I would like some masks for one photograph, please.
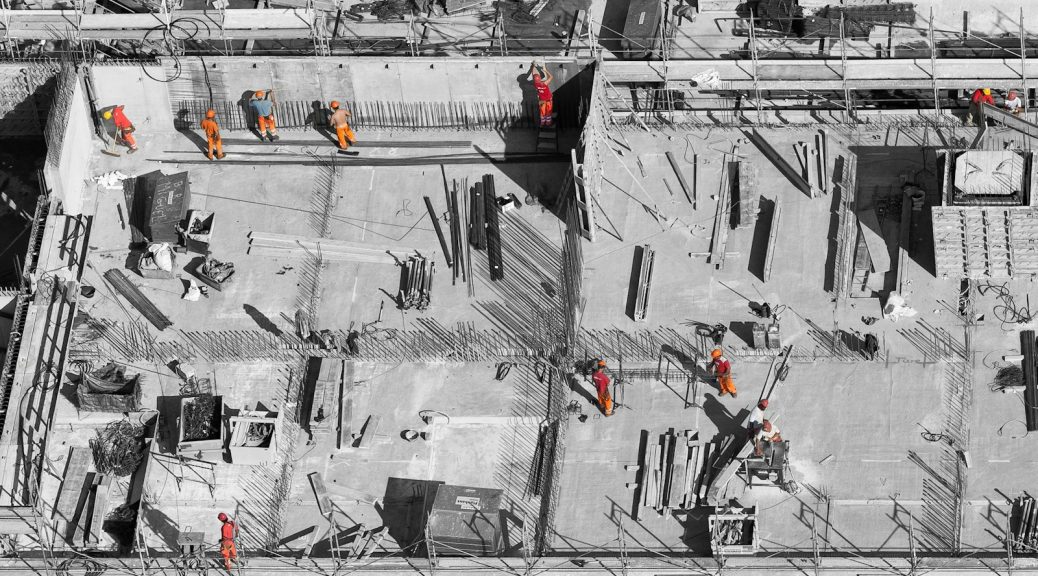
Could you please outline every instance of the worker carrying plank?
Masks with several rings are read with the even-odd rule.
[[[274,106],[273,95],[273,90],[264,91],[260,90],[255,91],[249,102],[250,106],[257,116],[257,127],[261,141],[268,135],[271,142],[278,140],[276,123],[273,111]]]
[[[711,362],[709,366],[709,371],[716,377],[720,392],[719,396],[723,396],[728,392],[733,398],[737,398],[737,392],[731,374],[731,366],[730,362],[723,354],[721,348],[715,348],[711,353]]]
[[[103,116],[105,120],[109,120],[114,123],[116,130],[117,142],[126,145],[129,149],[127,153],[132,154],[138,150],[137,144],[133,134],[135,127],[129,119],[124,115],[124,105],[116,105],[110,110],[104,112]]]
[[[599,406],[605,416],[611,416],[613,413],[613,400],[609,392],[610,378],[605,374],[606,362],[603,360],[598,360],[592,374],[592,381],[596,389]]]
[[[347,119],[351,116],[350,112],[341,107],[338,101],[334,100],[330,102],[330,106],[332,113],[329,119],[329,126],[335,129],[337,139],[340,150],[347,150],[351,144],[356,144],[356,138],[348,123]]]
[[[542,63],[535,61],[531,64],[530,73],[534,88],[537,93],[540,122],[540,127],[549,127],[553,126],[553,95],[549,84],[554,80],[553,76]]]
[[[216,114],[214,109],[208,109],[205,118],[201,122],[201,127],[206,136],[208,148],[207,156],[210,160],[221,159],[225,157],[222,147],[222,141],[219,129],[219,126],[215,120]],[[214,150],[216,153],[214,158]]]
[[[232,564],[237,562],[237,554],[235,540],[238,532],[236,523],[230,519],[224,512],[218,513],[218,519],[222,522],[221,531],[220,548],[221,554],[224,558],[225,568],[229,573],[232,569]]]

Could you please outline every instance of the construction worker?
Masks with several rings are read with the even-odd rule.
[[[1010,90],[1003,104],[1003,108],[1016,116],[1018,116],[1023,113],[1024,109],[1022,101],[1015,90]]]
[[[979,114],[982,104],[995,105],[990,88],[976,89],[972,94],[968,113],[966,117],[965,124],[969,126],[974,125],[974,117]]]
[[[201,121],[201,127],[206,135],[208,146],[208,151],[207,156],[210,160],[214,160],[214,149],[216,153],[215,158],[220,159],[225,157],[222,147],[222,140],[219,130],[219,126],[215,120],[216,113],[212,108],[206,111],[205,119]]]
[[[532,82],[537,93],[540,121],[540,127],[551,127],[553,124],[553,96],[550,87],[553,77],[546,67],[537,66],[536,62],[531,65]]]
[[[123,105],[116,105],[110,111],[105,111],[103,115],[104,119],[112,121],[116,129],[116,139],[118,143],[125,144],[129,149],[127,153],[130,154],[135,153],[138,149],[135,138],[132,135],[135,130],[134,126],[125,115]]]
[[[606,362],[603,360],[598,360],[592,375],[592,381],[596,389],[598,401],[601,409],[605,416],[611,416],[613,413],[613,400],[609,392],[610,379],[605,372]]]
[[[268,135],[271,142],[278,140],[275,118],[273,114],[274,102],[272,99],[272,90],[265,91],[259,90],[255,92],[250,100],[250,106],[257,115],[258,130],[261,140]]]
[[[734,399],[737,397],[737,392],[731,376],[731,367],[730,363],[723,355],[721,349],[715,348],[711,353],[712,360],[710,366],[710,371],[716,376],[720,391],[720,396],[724,396],[726,393],[730,393]]]
[[[756,435],[763,425],[764,417],[764,410],[766,410],[769,404],[769,399],[762,399],[751,412],[749,418],[748,427],[749,435],[752,437]]]
[[[218,519],[222,522],[221,531],[220,548],[225,564],[225,568],[229,573],[232,569],[232,563],[237,562],[237,555],[235,543],[235,539],[237,535],[237,527],[235,522],[231,520],[224,512],[218,513]]]
[[[350,145],[356,142],[355,136],[348,123],[347,119],[351,116],[350,112],[340,107],[340,103],[334,100],[330,102],[330,106],[332,113],[329,119],[329,126],[335,129],[339,147],[342,150],[347,150]]]

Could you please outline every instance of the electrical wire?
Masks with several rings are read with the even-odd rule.
[[[988,281],[977,284],[977,291],[981,296],[985,296],[991,291],[1001,303],[994,306],[992,313],[1000,321],[1002,331],[1008,332],[1014,329],[1014,325],[1028,323],[1034,318],[1035,314],[1030,308],[1029,304],[1023,307],[1017,306],[1014,297],[1008,288],[1008,282],[999,285]]]

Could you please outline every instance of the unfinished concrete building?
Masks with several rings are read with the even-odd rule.
[[[1035,29],[1018,2],[760,0],[337,2],[314,1],[4,2],[0,14],[0,191],[2,195],[0,431],[0,572],[15,574],[185,574],[224,571],[252,574],[452,573],[773,574],[1017,574],[1038,572],[1033,432],[1038,428],[1038,356],[1030,298],[1038,268],[1035,185]],[[332,100],[347,112],[356,141],[344,152],[330,123]],[[252,103],[259,91],[272,103],[279,139],[267,138]],[[554,118],[545,123],[532,71],[550,74]],[[202,124],[212,110],[226,156],[214,160]]]

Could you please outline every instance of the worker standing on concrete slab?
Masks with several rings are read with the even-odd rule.
[[[748,428],[749,436],[752,437],[756,435],[763,425],[764,417],[764,410],[766,410],[769,404],[768,399],[762,399],[750,413],[748,424]]]
[[[1010,90],[1003,104],[1003,108],[1011,113],[1015,116],[1022,114],[1024,110],[1022,101],[1015,90]]]
[[[214,160],[214,149],[216,153],[215,158],[222,159],[225,155],[222,148],[222,141],[219,129],[219,126],[215,120],[216,112],[212,109],[208,109],[205,118],[201,122],[201,127],[206,135],[208,147],[208,151],[207,155],[210,160]]]
[[[259,90],[255,92],[250,100],[250,106],[257,115],[257,119],[258,129],[261,140],[268,135],[271,142],[278,140],[276,123],[273,113],[274,104],[272,90],[265,91]]]
[[[726,393],[730,393],[734,399],[738,396],[731,374],[731,365],[728,359],[724,357],[721,349],[717,348],[711,352],[712,361],[710,365],[711,372],[716,376],[720,391],[720,396],[724,396]]]
[[[552,74],[548,71],[546,67],[539,67],[536,62],[531,65],[531,72],[533,85],[537,93],[540,119],[540,127],[551,127],[553,124],[553,95],[550,88],[550,84],[553,80]]]
[[[598,402],[601,409],[605,416],[611,416],[613,413],[613,400],[609,392],[610,379],[605,373],[606,362],[599,359],[592,374],[592,380],[597,392]]]
[[[236,523],[230,519],[224,512],[218,513],[218,519],[222,522],[221,531],[220,550],[224,560],[225,568],[229,573],[232,569],[232,564],[237,562],[237,555],[235,541],[238,532]]]
[[[135,138],[132,135],[136,128],[125,115],[123,105],[116,105],[110,111],[106,111],[103,116],[107,120],[112,120],[116,128],[117,141],[126,145],[129,149],[127,153],[132,154],[138,150]]]
[[[332,113],[329,119],[329,126],[335,129],[340,150],[347,150],[351,144],[355,144],[356,140],[354,133],[348,123],[348,118],[352,115],[348,111],[340,107],[339,101],[331,101],[330,106]]]
[[[979,115],[982,104],[986,104],[995,105],[990,88],[976,89],[972,94],[968,113],[966,117],[965,124],[969,126],[974,125],[974,117]]]

